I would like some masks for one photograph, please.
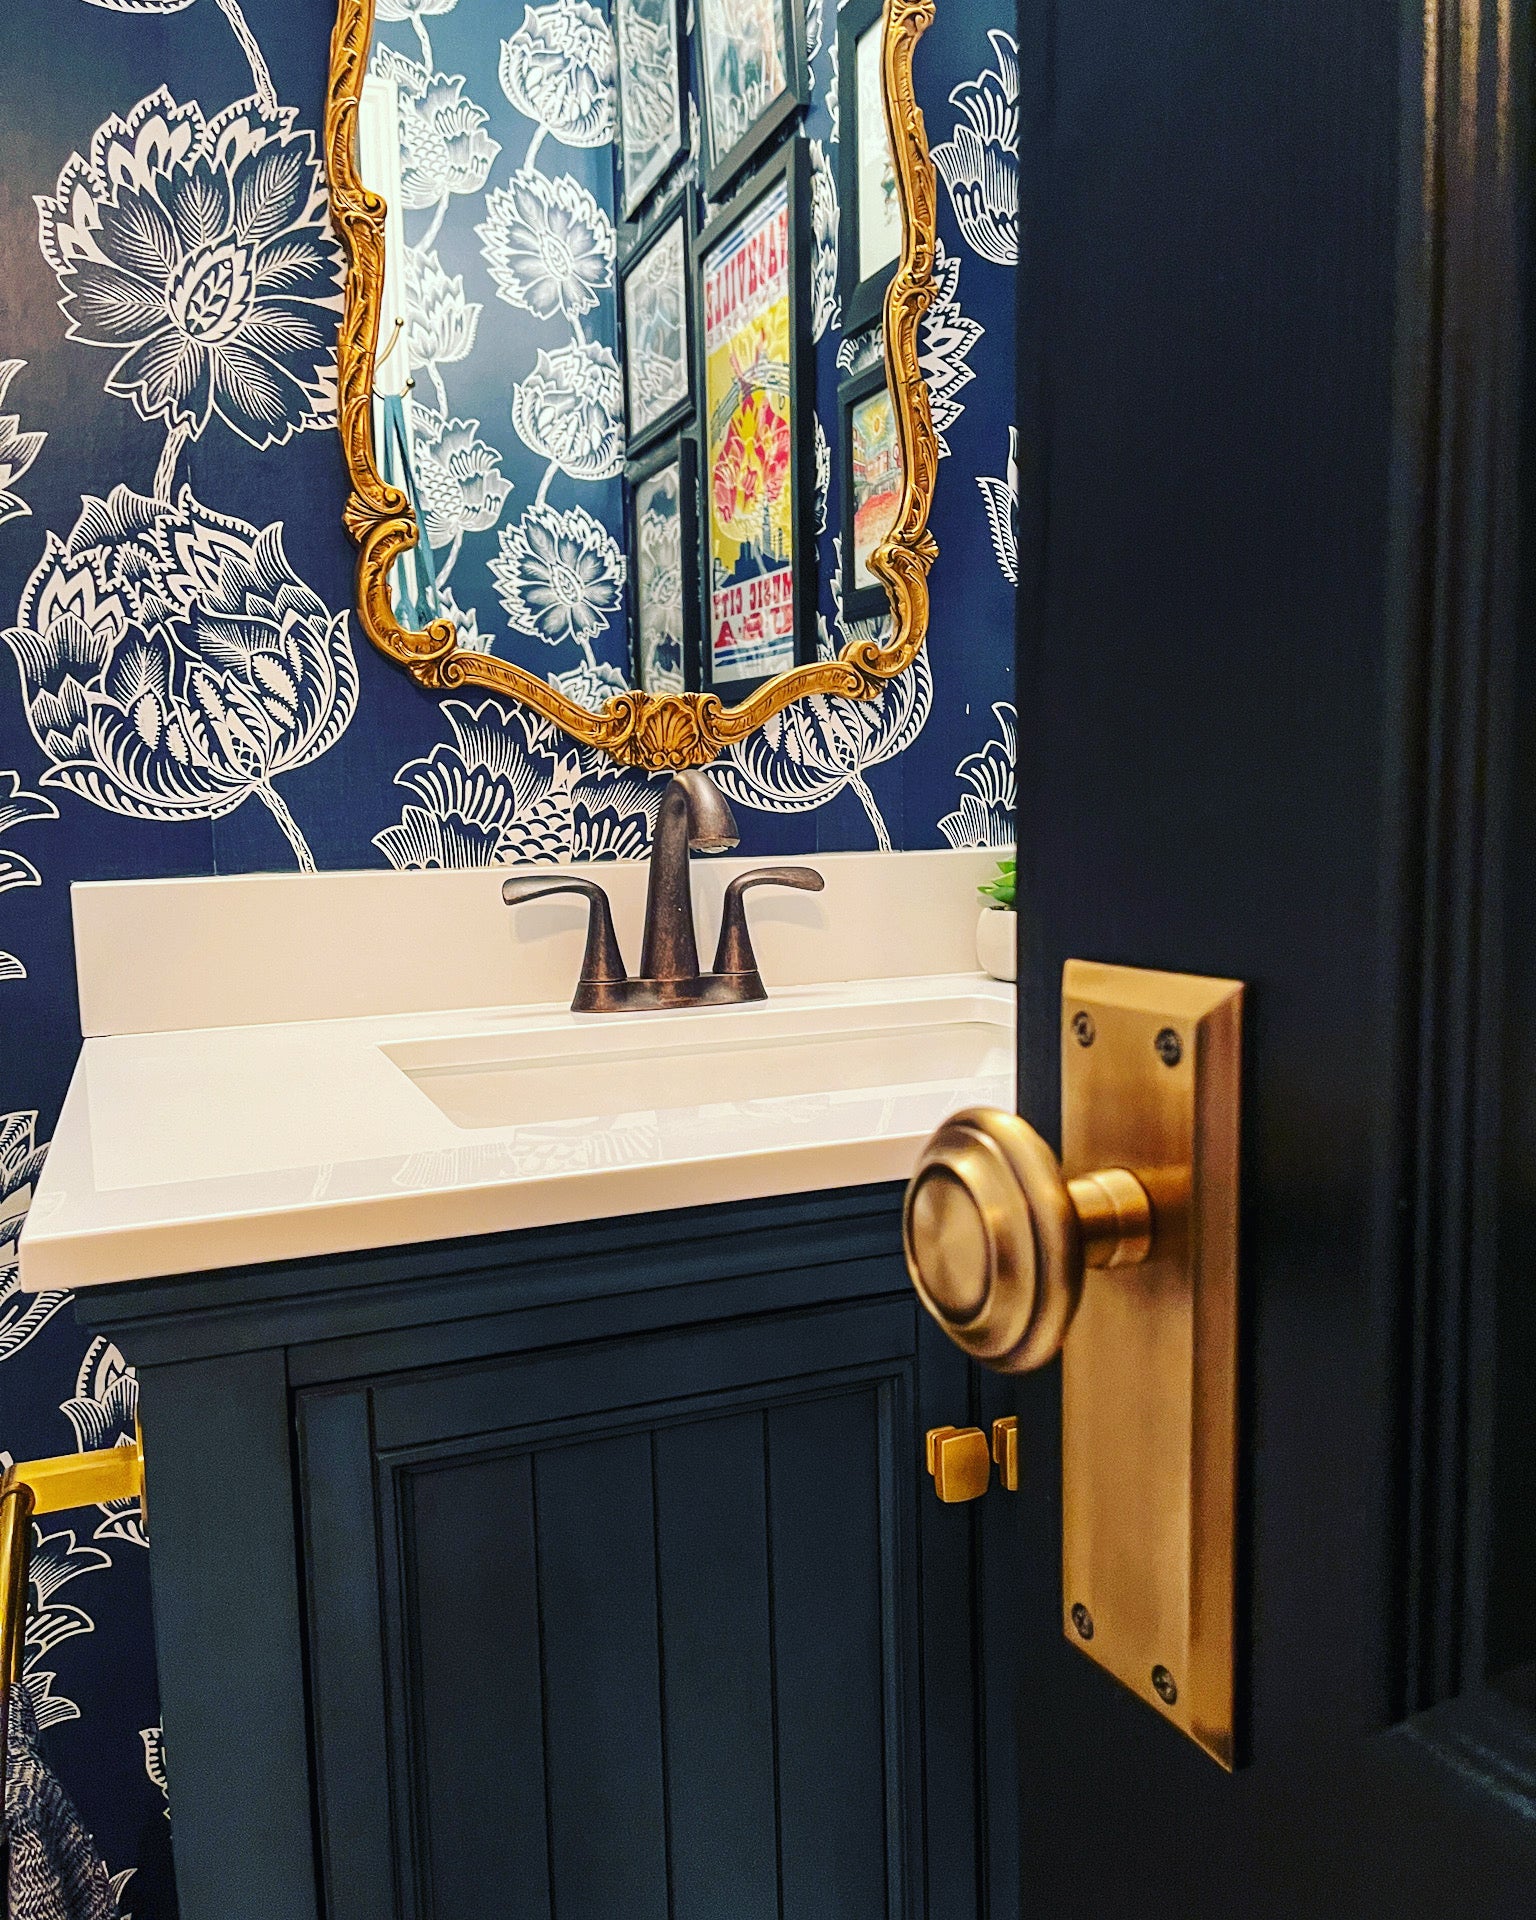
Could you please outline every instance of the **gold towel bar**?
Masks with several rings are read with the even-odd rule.
[[[14,1464],[0,1473],[0,1792],[3,1796],[11,1688],[19,1683],[22,1670],[28,1600],[32,1518],[78,1507],[136,1498],[144,1508],[145,1485],[142,1437],[136,1426],[134,1442],[113,1448]]]

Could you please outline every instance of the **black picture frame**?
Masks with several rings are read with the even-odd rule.
[[[844,332],[852,332],[883,318],[884,295],[899,262],[899,254],[866,277],[860,278],[860,141],[866,130],[861,125],[859,106],[859,45],[868,33],[881,31],[883,0],[848,0],[837,14],[838,92],[839,293]]]
[[[716,161],[715,125],[718,108],[711,87],[708,65],[709,48],[703,10],[712,0],[695,0],[695,36],[698,70],[702,152],[699,157],[705,192],[714,201],[744,172],[779,131],[811,103],[811,81],[804,0],[770,0],[783,30],[786,59],[786,87]],[[718,0],[728,10],[739,9],[740,0]]]
[[[805,135],[796,135],[719,211],[697,238],[694,270],[697,432],[699,464],[700,685],[731,703],[747,697],[782,670],[814,660],[818,585],[817,545],[815,529],[814,360],[809,308],[810,266],[809,153]],[[708,338],[704,305],[710,256],[738,231],[758,205],[783,182],[787,190],[788,240],[790,465],[792,565],[791,600],[793,620],[792,659],[755,678],[715,678],[713,659],[710,442],[711,426],[707,362]]]
[[[872,365],[839,383],[837,395],[839,443],[841,564],[841,603],[844,622],[874,618],[891,612],[890,599],[886,585],[877,579],[862,585],[857,578],[857,553],[855,543],[855,493],[853,481],[853,421],[856,408],[873,395],[890,390],[883,353]]]
[[[683,691],[700,690],[700,616],[698,512],[699,501],[697,444],[692,432],[681,432],[653,447],[645,457],[627,464],[625,474],[625,514],[629,580],[629,635],[632,683],[637,689],[653,693],[665,690],[648,680],[641,623],[640,508],[642,489],[675,462],[679,472],[679,500],[681,587],[681,634]]]
[[[616,290],[623,350],[623,379],[627,455],[639,455],[675,429],[693,411],[697,358],[695,346],[696,309],[694,289],[697,224],[694,195],[686,186],[657,211],[654,217],[638,230],[618,265]],[[677,227],[681,226],[683,260],[681,317],[684,391],[681,397],[637,426],[632,401],[633,344],[630,337],[629,284],[636,272]]]
[[[616,150],[620,183],[620,207],[624,221],[633,221],[648,199],[659,189],[689,149],[688,42],[685,0],[660,0],[661,13],[672,23],[674,58],[671,79],[676,92],[678,136],[675,145],[658,164],[654,162],[648,171],[632,179],[627,159],[624,133],[626,88],[619,14],[627,6],[633,8],[633,0],[613,0],[613,24],[618,60],[616,83],[618,118]]]

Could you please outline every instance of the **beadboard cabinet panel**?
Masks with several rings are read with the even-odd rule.
[[[374,1837],[392,1836],[395,1909],[420,1920],[464,1913],[569,1920],[707,1920],[727,1909],[750,1920],[824,1912],[861,1920],[899,1920],[921,1875],[922,1817],[914,1445],[915,1314],[903,1298],[671,1332],[298,1397],[306,1486],[320,1802],[371,1807]],[[328,1527],[326,1485],[352,1485],[360,1442],[371,1452],[374,1550]],[[354,1882],[328,1887],[328,1911],[348,1912],[358,1896]],[[357,1632],[374,1621],[376,1659],[357,1659]],[[362,1751],[355,1730],[386,1724],[392,1736]]]

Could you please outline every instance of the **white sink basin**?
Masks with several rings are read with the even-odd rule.
[[[385,1045],[380,1051],[459,1129],[541,1126],[631,1114],[763,1109],[775,1102],[825,1105],[926,1088],[966,1088],[981,1079],[1010,1079],[1013,1068],[1013,1030],[1007,1006],[976,994],[952,992],[945,997],[895,1004],[842,1007],[773,1004],[597,1018],[573,1031],[501,1031]]]
[[[590,1017],[545,1004],[93,1037],[83,1050],[21,1243],[22,1284],[31,1292],[210,1269],[906,1179],[924,1141],[951,1111],[976,1104],[1011,1107],[1014,1096],[1014,992],[972,974],[789,987],[755,1006]]]

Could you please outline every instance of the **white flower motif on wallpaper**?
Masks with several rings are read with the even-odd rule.
[[[63,1642],[96,1630],[93,1618],[78,1606],[53,1597],[81,1575],[111,1569],[111,1555],[94,1546],[78,1544],[72,1529],[49,1534],[35,1527],[30,1569],[31,1604],[28,1612],[21,1681],[42,1729],[79,1719],[81,1710],[73,1700],[53,1691],[58,1674],[41,1666]]]
[[[61,172],[55,197],[39,197],[40,248],[59,281],[69,337],[119,354],[105,386],[178,437],[198,437],[215,415],[257,449],[283,444],[302,428],[335,424],[335,320],[341,306],[341,260],[326,220],[324,188],[311,131],[296,128],[293,108],[265,111],[253,98],[237,102],[209,121],[196,101],[180,104],[163,87],[97,129],[87,158],[75,153]]]
[[[490,114],[465,94],[465,76],[437,72],[381,43],[374,48],[370,71],[397,84],[400,110],[401,196],[404,207],[413,211],[437,206],[453,194],[476,194],[482,190],[501,145],[486,132]]]
[[[140,1738],[143,1748],[145,1772],[151,1783],[158,1788],[167,1803],[163,1809],[166,1819],[170,1817],[168,1798],[168,1780],[162,1727],[158,1725],[140,1730]]]
[[[1009,427],[1009,452],[1005,477],[977,475],[977,484],[982,493],[994,550],[1003,575],[1013,585],[1018,579],[1017,550],[1018,467],[1017,460],[1017,427]]]
[[[485,198],[487,219],[476,227],[488,269],[502,299],[546,321],[558,314],[573,322],[597,306],[601,290],[612,285],[616,244],[613,223],[592,194],[569,175],[550,177],[527,167],[513,175],[507,188],[494,188]]]
[[[48,533],[43,555],[24,586],[16,624],[3,634],[18,664],[29,728],[50,764],[41,781],[128,817],[168,821],[217,818],[255,797],[268,808],[306,871],[315,864],[303,836],[273,781],[321,755],[346,730],[357,701],[357,676],[345,612],[332,615],[287,564],[280,525],[257,527],[203,506],[184,486],[174,507],[118,486],[105,501],[87,495],[67,539]]]
[[[18,1243],[48,1146],[36,1143],[36,1111],[17,1111],[0,1115],[0,1363],[21,1352],[71,1297],[66,1291],[48,1291],[29,1296],[21,1294],[18,1276]]]
[[[590,643],[605,629],[620,606],[626,574],[626,558],[609,531],[581,506],[558,511],[544,502],[534,502],[514,527],[501,530],[499,555],[489,563],[499,596],[514,629],[555,645],[574,641],[593,665]]]
[[[91,1341],[78,1371],[75,1395],[60,1406],[70,1422],[79,1452],[134,1445],[138,1394],[138,1378],[115,1345],[102,1337]],[[96,1540],[118,1539],[140,1547],[148,1547],[139,1500],[131,1499],[99,1505],[102,1518],[93,1535]]]
[[[0,770],[0,839],[16,827],[58,818],[58,809],[48,797],[25,790],[16,771]],[[13,889],[36,887],[42,884],[41,874],[31,862],[8,847],[0,846],[0,894]],[[26,966],[13,954],[0,948],[0,983],[26,979]]]
[[[1012,702],[996,702],[991,709],[1000,731],[978,752],[964,757],[955,771],[965,789],[957,810],[942,817],[937,824],[951,847],[1008,847],[1015,843],[1017,712]]]
[[[620,670],[610,664],[584,659],[578,666],[559,672],[552,672],[549,677],[550,684],[575,703],[591,710],[599,709],[615,694],[630,691],[630,682]]]
[[[864,808],[880,850],[891,850],[890,832],[865,776],[868,771],[907,750],[927,720],[932,698],[931,667],[925,650],[907,672],[887,685],[875,700],[864,702],[817,695],[801,699],[768,720],[758,732],[728,750],[727,756],[710,768],[713,779],[732,802],[770,813],[792,814],[821,808],[845,790],[852,793]]]
[[[480,438],[480,421],[448,418],[431,408],[414,402],[411,410],[416,461],[416,481],[430,546],[439,549],[461,540],[464,534],[488,531],[497,522],[511,487],[500,471],[498,452]]]
[[[838,291],[839,202],[834,170],[821,140],[810,140],[810,206],[812,235],[811,302],[813,340],[820,341],[829,329],[835,330],[841,327],[841,309]]]
[[[463,276],[446,273],[436,252],[429,248],[411,247],[405,248],[405,276],[407,309],[406,346],[412,366],[451,364],[467,359],[473,351],[482,305],[465,299]]]
[[[450,586],[445,585],[440,573],[439,580],[440,615],[454,624],[456,646],[463,651],[493,651],[493,640],[482,636],[479,631],[477,610],[472,606],[460,607]]]
[[[0,525],[11,519],[30,514],[31,508],[14,489],[32,466],[47,437],[44,431],[22,431],[19,415],[0,414]],[[0,360],[0,403],[4,400],[10,382],[27,363],[19,359]]]
[[[590,148],[610,143],[614,139],[617,61],[615,43],[606,13],[586,0],[554,0],[552,5],[526,7],[521,25],[502,46],[499,77],[507,98],[515,109],[568,147]]]
[[[824,31],[825,0],[806,0],[806,24],[807,56],[809,61],[814,61],[822,51]]]
[[[818,537],[827,531],[831,478],[831,453],[830,444],[819,415],[814,415],[813,422],[815,472],[814,503],[814,527]]]
[[[599,343],[575,341],[553,352],[541,349],[531,372],[512,388],[511,421],[521,440],[535,453],[576,480],[595,481],[616,476],[623,468],[624,445],[622,372],[610,348]]]
[[[883,323],[878,322],[866,330],[846,336],[839,341],[836,356],[836,364],[840,373],[850,377],[866,370],[883,359],[884,351]]]
[[[941,241],[935,247],[934,278],[936,293],[920,327],[919,364],[929,390],[931,412],[941,457],[951,453],[944,432],[958,421],[965,405],[955,396],[975,378],[975,371],[969,364],[969,354],[985,333],[982,325],[962,312],[959,301],[960,258],[947,255]]]
[[[648,844],[660,795],[656,784],[576,745],[532,709],[446,700],[440,708],[454,739],[402,768],[396,782],[414,796],[398,824],[376,835],[374,843],[396,869],[487,867],[511,863],[641,857]]]
[[[399,22],[408,20],[414,22],[423,17],[435,17],[453,11],[458,0],[377,0],[376,16],[380,21]]]
[[[984,259],[999,266],[1015,266],[1018,258],[1019,181],[1019,74],[1017,41],[1006,31],[997,27],[988,32],[997,65],[953,89],[948,99],[962,110],[950,140],[932,148],[932,160],[946,186],[963,239]]]
[[[764,812],[788,814],[814,810],[846,790],[858,799],[874,830],[877,846],[887,852],[892,846],[889,829],[865,777],[868,771],[907,750],[921,733],[932,707],[932,665],[925,648],[906,672],[890,682],[870,702],[815,695],[797,701],[768,720],[756,733],[733,745],[709,771],[730,800]],[[839,645],[835,645],[823,619],[819,623],[818,656],[827,660],[851,640],[889,637],[889,617],[844,623],[841,604],[841,538],[835,538],[834,600]]]

